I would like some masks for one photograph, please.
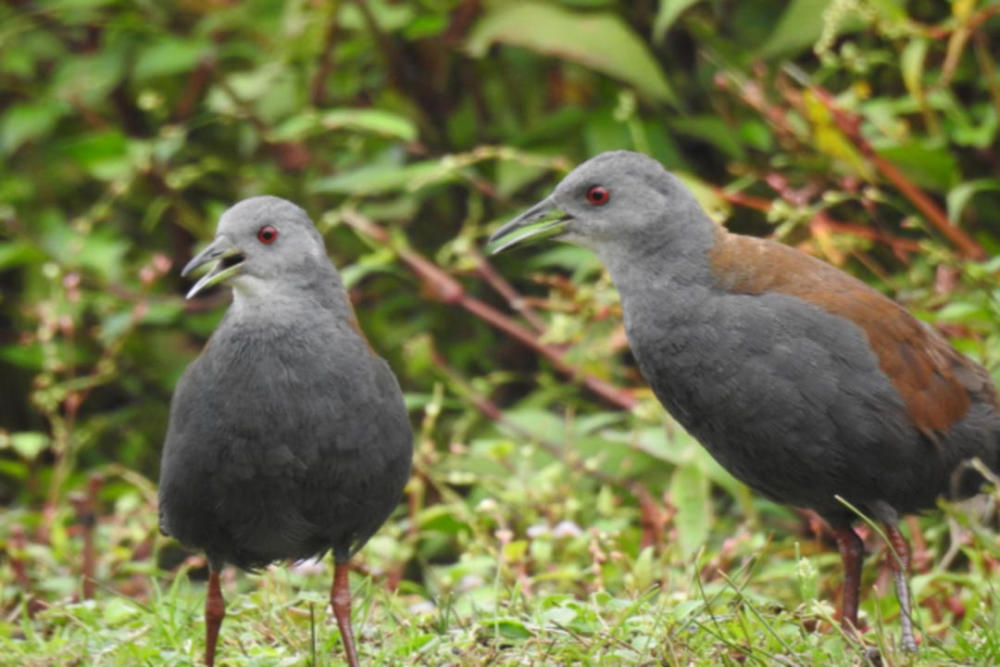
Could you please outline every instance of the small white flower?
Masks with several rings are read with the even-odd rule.
[[[527,537],[531,538],[535,538],[551,534],[551,527],[546,522],[539,522],[527,528],[526,533]]]
[[[486,512],[494,511],[497,507],[497,503],[495,499],[489,498],[484,498],[476,507],[477,511]]]
[[[561,538],[576,537],[581,535],[583,531],[576,523],[568,520],[563,520],[555,526],[552,532],[553,536],[557,538]]]
[[[482,586],[486,583],[480,575],[469,574],[462,577],[458,584],[457,589],[462,592],[469,592]]]
[[[409,611],[414,615],[430,614],[436,611],[436,606],[429,600],[422,600],[413,604],[409,607]]]

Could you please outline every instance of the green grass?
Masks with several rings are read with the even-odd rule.
[[[420,447],[408,512],[403,506],[355,560],[353,619],[365,665],[865,664],[865,650],[843,637],[832,618],[841,575],[837,552],[810,535],[797,515],[754,497],[746,514],[738,500],[712,485],[711,509],[717,510],[701,547],[685,554],[679,495],[652,493],[663,519],[661,538],[643,550],[639,507],[626,490],[603,484],[532,447],[497,438],[444,454]],[[32,592],[48,607],[29,618],[24,588],[15,583],[9,558],[3,565],[4,622],[0,625],[0,665],[197,665],[203,650],[203,559],[194,555],[171,572],[156,566],[177,554],[175,543],[155,535],[155,511],[146,492],[121,493],[97,529],[97,599],[78,602],[80,538],[67,529],[71,516],[58,517],[48,545],[33,541],[18,555],[28,563]],[[1000,592],[996,587],[1000,548],[994,518],[987,528],[970,518],[970,510],[952,507],[919,520],[926,547],[911,578],[923,648],[916,659],[899,652],[896,602],[878,538],[870,535],[862,607],[866,642],[880,652],[884,664],[997,664],[1000,660]],[[256,575],[227,570],[222,584],[228,607],[218,651],[220,665],[343,665],[339,634],[326,604],[332,569],[328,558],[319,564],[275,565]],[[8,512],[4,521],[30,521],[34,515]],[[957,550],[943,568],[941,561],[957,536]],[[698,448],[690,465],[709,465]],[[681,434],[672,443],[681,447],[688,440]]]

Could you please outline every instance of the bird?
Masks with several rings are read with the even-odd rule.
[[[938,497],[961,498],[977,493],[984,481],[972,462],[975,458],[995,472],[1000,466],[1000,404],[993,379],[986,369],[954,349],[940,334],[874,288],[809,254],[776,241],[731,233],[711,220],[681,180],[646,154],[623,150],[600,153],[574,168],[546,198],[499,228],[485,246],[493,254],[525,242],[552,237],[588,248],[601,260],[620,295],[627,341],[641,373],[662,405],[724,468],[755,491],[779,503],[815,511],[831,526],[844,568],[840,620],[848,635],[856,637],[864,544],[853,527],[859,512],[882,523],[894,557],[889,558],[900,607],[901,645],[908,651],[917,651],[906,575],[909,563],[908,543],[898,528],[899,517],[935,507]]]
[[[322,237],[303,208],[281,198],[260,195],[235,203],[220,216],[214,240],[184,267],[182,277],[207,264],[211,268],[187,293],[188,300],[214,284],[231,285],[233,300],[200,355],[186,368],[173,393],[162,456],[158,496],[161,531],[187,546],[204,551],[210,568],[205,609],[205,664],[213,666],[219,630],[226,612],[218,575],[227,562],[250,572],[278,560],[320,557],[332,550],[335,568],[330,597],[348,664],[359,665],[350,618],[349,559],[369,540],[396,507],[410,475],[413,435],[399,382],[386,361],[375,354],[362,333],[339,274],[327,255]]]

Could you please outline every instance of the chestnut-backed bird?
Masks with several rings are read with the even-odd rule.
[[[501,228],[490,239],[493,253],[530,239],[557,237],[592,249],[606,267],[621,297],[627,337],[640,371],[668,412],[740,481],[777,502],[816,511],[832,526],[845,569],[841,610],[842,624],[856,629],[864,544],[852,527],[857,510],[883,523],[895,557],[891,558],[901,610],[902,645],[909,650],[916,649],[906,577],[908,546],[897,526],[899,516],[935,507],[938,497],[960,498],[976,492],[984,481],[971,464],[976,458],[995,471],[1000,465],[1000,405],[993,380],[985,369],[954,349],[940,334],[878,291],[821,260],[777,242],[730,233],[710,220],[687,187],[653,158],[635,152],[617,151],[600,154],[571,171],[547,198]]]

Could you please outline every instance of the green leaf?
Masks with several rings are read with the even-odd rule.
[[[706,541],[712,521],[710,491],[708,479],[700,467],[694,463],[678,466],[671,479],[670,494],[677,511],[675,519],[679,543],[685,558],[691,558]]]
[[[19,367],[35,370],[41,369],[45,358],[40,344],[22,344],[17,344],[0,347],[0,359]]]
[[[661,0],[658,12],[655,18],[652,31],[653,35],[655,41],[660,42],[664,40],[666,33],[680,15],[687,9],[701,0]]]
[[[134,617],[140,612],[139,607],[133,602],[125,598],[110,596],[107,600],[102,603],[101,608],[101,614],[105,622],[111,626],[117,626]]]
[[[989,323],[992,319],[992,315],[989,309],[980,304],[960,301],[947,304],[936,313],[936,320],[951,322],[966,324],[983,323]]]
[[[339,129],[343,128],[374,133],[396,138],[406,141],[415,141],[418,136],[417,128],[411,120],[402,115],[387,111],[376,109],[335,109],[324,113],[321,117],[322,124],[328,129]]]
[[[832,0],[792,0],[760,50],[763,57],[791,56],[815,45],[823,35],[826,23],[830,19],[827,15]],[[836,25],[831,27],[835,36],[858,29],[863,25],[857,12],[853,10],[847,10],[837,17]]]
[[[358,195],[368,195],[399,191],[412,191],[429,184],[454,180],[458,175],[435,159],[406,165],[387,165],[377,164],[367,166],[318,181],[310,188],[314,192],[327,192]]]
[[[140,81],[156,77],[191,71],[207,53],[210,47],[204,43],[171,37],[166,37],[143,49],[139,55],[132,73],[135,80]]]
[[[404,29],[403,33],[406,39],[413,41],[437,36],[444,32],[449,26],[449,21],[445,15],[423,15],[412,19]]]
[[[522,621],[514,618],[498,618],[496,619],[484,619],[481,623],[481,627],[488,630],[495,631],[501,636],[510,639],[526,639],[533,636],[531,632]]]
[[[394,32],[410,27],[414,19],[414,6],[408,3],[369,2],[366,8],[381,33],[389,33]],[[346,3],[340,11],[338,22],[344,29],[356,31],[369,31],[368,19],[355,3]]]
[[[50,445],[50,439],[47,434],[40,432],[18,432],[12,433],[9,437],[9,445],[20,457],[26,460],[33,460]]]
[[[455,535],[469,530],[468,526],[453,515],[453,513],[449,512],[447,507],[440,505],[436,505],[425,509],[420,512],[417,517],[417,522],[422,532],[440,532],[451,535]]]
[[[206,103],[210,109],[220,114],[238,116],[245,114],[244,104],[252,102],[254,107],[264,120],[275,123],[291,114],[299,112],[305,104],[303,87],[292,71],[283,67],[281,63],[268,61],[255,69],[231,73],[225,80],[225,86],[219,85],[211,87],[206,99]]]
[[[6,154],[10,154],[16,151],[20,146],[29,141],[49,134],[59,119],[69,111],[69,106],[60,100],[14,105],[7,110],[0,121],[0,151]]]
[[[996,108],[992,105],[979,105],[967,109],[959,106],[957,102],[955,107],[948,115],[948,119],[951,126],[951,136],[955,144],[983,149],[988,149],[993,143],[996,137],[999,123]]]
[[[1000,181],[990,178],[984,178],[961,183],[949,191],[947,195],[947,213],[949,220],[956,222],[960,219],[966,206],[977,193],[989,191],[1000,191]]]
[[[517,561],[523,558],[527,551],[528,543],[526,540],[515,540],[508,543],[503,546],[503,557],[505,561],[510,562]]]
[[[98,179],[109,180],[125,172],[129,165],[129,143],[124,134],[117,130],[97,131],[82,135],[66,143],[62,148],[62,153]]]
[[[716,115],[703,115],[674,118],[670,123],[671,128],[681,133],[695,137],[713,145],[733,159],[744,159],[746,154],[737,136],[737,131],[730,127],[726,122]]]
[[[499,193],[508,198],[526,184],[539,178],[548,171],[545,167],[525,163],[519,160],[508,160],[502,159],[497,162],[496,186]]]
[[[124,77],[127,59],[122,51],[108,50],[91,55],[74,54],[73,57],[64,59],[52,77],[52,91],[53,95],[74,105],[83,104],[96,106],[102,104],[110,92]]]
[[[552,5],[533,3],[499,4],[477,23],[467,41],[467,49],[475,57],[484,57],[492,44],[499,43],[523,47],[533,51],[583,65],[628,83],[653,100],[676,104],[676,96],[664,76],[662,71],[641,38],[617,16],[603,12],[574,12]]]
[[[292,116],[281,122],[275,130],[269,133],[269,138],[273,141],[296,141],[325,130],[350,130],[356,132],[365,132],[399,139],[405,141],[415,141],[419,135],[414,123],[404,116],[395,113],[377,109],[357,109],[345,108],[331,110],[320,115],[312,109]]]
[[[910,95],[920,98],[923,94],[922,82],[928,45],[928,40],[921,38],[917,38],[908,43],[900,56],[900,69],[903,81]]]
[[[823,14],[829,4],[829,0],[794,0],[787,8],[763,46],[760,52],[766,56],[791,55],[815,44],[823,33]]]
[[[29,242],[21,240],[22,241],[13,241],[0,244],[0,270],[21,265],[41,262],[46,258],[44,254]]]
[[[179,299],[173,299],[168,301],[155,301],[150,303],[146,312],[142,319],[143,324],[150,325],[166,325],[174,323],[179,319],[183,312],[183,302]]]
[[[587,152],[591,154],[595,154],[609,150],[615,150],[625,146],[631,146],[631,138],[627,126],[618,120],[609,112],[593,112],[587,120],[584,129],[584,136]]]
[[[930,144],[914,141],[909,143],[884,147],[876,145],[877,152],[884,158],[892,162],[919,186],[944,192],[949,190],[959,182],[961,177],[957,160],[947,146]]]
[[[640,551],[639,555],[632,565],[630,573],[632,580],[632,585],[635,589],[642,590],[654,585],[662,575],[654,564],[654,558],[656,549],[652,546],[648,546]]]
[[[60,249],[66,263],[71,266],[79,266],[88,268],[97,274],[109,279],[118,279],[127,267],[124,258],[129,248],[129,242],[107,229],[100,229],[79,238],[79,243],[73,242],[70,247]]]
[[[774,144],[774,138],[770,127],[765,123],[757,119],[751,118],[743,121],[740,125],[739,132],[740,137],[744,143],[755,149],[762,151],[771,151]]]
[[[315,133],[320,128],[318,115],[314,109],[308,109],[300,113],[290,116],[277,125],[278,126],[268,133],[269,139],[276,142],[291,141],[298,141]]]
[[[875,178],[874,171],[865,157],[834,121],[832,113],[813,91],[807,89],[802,96],[807,119],[811,122],[813,139],[815,146],[819,151],[832,157],[852,172],[869,181]]]

